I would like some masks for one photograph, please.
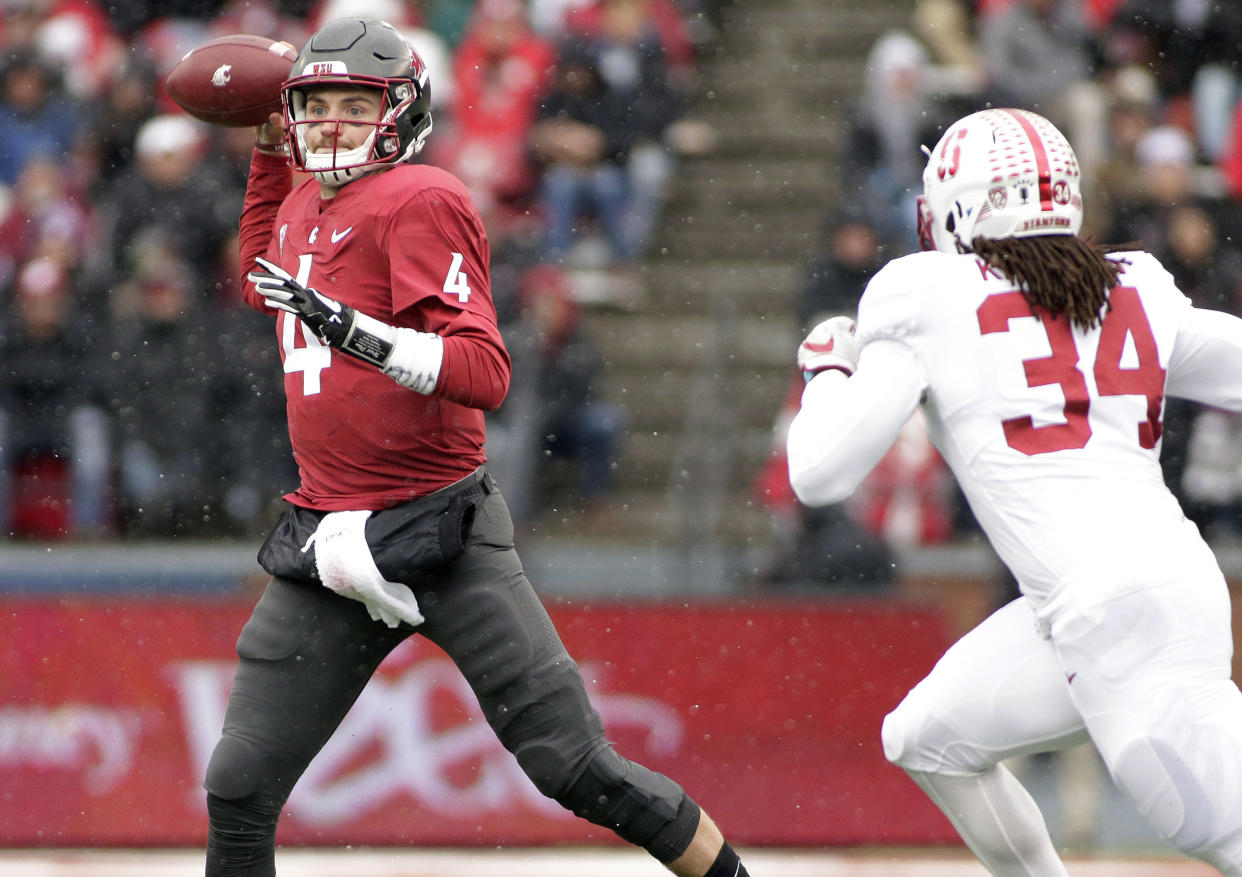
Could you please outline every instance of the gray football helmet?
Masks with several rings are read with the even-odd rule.
[[[298,170],[309,172],[322,183],[340,186],[376,169],[409,160],[421,150],[432,127],[429,80],[425,63],[393,25],[376,19],[344,18],[329,22],[311,36],[294,62],[290,76],[283,84],[284,115],[292,165]],[[326,121],[306,119],[307,91],[324,86],[350,86],[372,88],[382,92],[382,107],[373,131],[359,148],[314,154],[306,149],[305,132],[308,125]]]

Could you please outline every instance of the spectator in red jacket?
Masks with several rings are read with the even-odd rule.
[[[536,114],[538,98],[545,90],[555,58],[553,48],[530,29],[521,0],[481,0],[473,11],[467,33],[454,54],[455,91],[446,132],[437,131],[437,144],[430,148],[431,160],[454,173],[468,186],[494,240],[502,236],[523,218],[537,178],[525,144]]]
[[[1231,128],[1231,133],[1223,150],[1219,165],[1223,175],[1228,193],[1235,201],[1242,201],[1242,99],[1235,106]]]

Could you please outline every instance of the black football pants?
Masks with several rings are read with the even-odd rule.
[[[320,585],[272,578],[237,641],[239,664],[228,701],[222,736],[207,771],[209,822],[206,877],[273,877],[276,818],[295,783],[340,723],[383,658],[413,631],[405,625],[392,629],[371,619],[362,603],[339,596]],[[609,747],[599,715],[589,703],[581,676],[524,574],[513,546],[513,528],[501,493],[492,492],[480,508],[464,556],[413,588],[426,621],[415,630],[448,653],[472,688],[486,718],[502,742],[546,795],[574,783],[596,755]],[[669,781],[672,791],[661,792],[663,806],[686,808],[684,793]]]

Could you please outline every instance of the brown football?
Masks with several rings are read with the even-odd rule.
[[[172,69],[164,82],[168,96],[191,115],[205,122],[232,127],[254,126],[267,121],[269,113],[281,110],[281,85],[288,77],[297,54],[288,44],[260,36],[241,34],[215,38],[189,51]]]

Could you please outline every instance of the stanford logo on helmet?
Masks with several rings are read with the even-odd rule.
[[[1038,234],[1077,234],[1083,222],[1079,167],[1073,151],[1065,137],[1046,119],[1030,111],[1018,109],[989,109],[964,117],[948,129],[930,155],[923,177],[924,193],[919,200],[920,241],[924,248],[949,253],[969,252],[976,238],[1000,239]]]

